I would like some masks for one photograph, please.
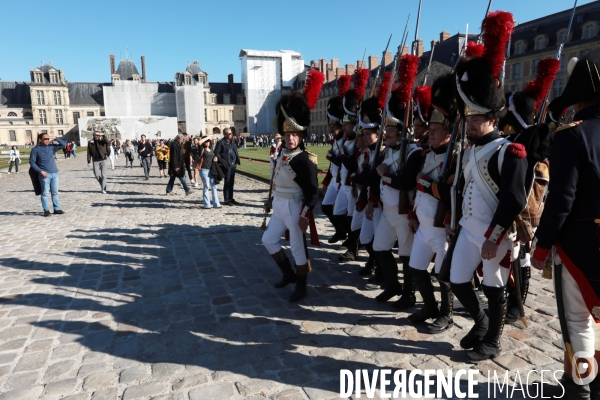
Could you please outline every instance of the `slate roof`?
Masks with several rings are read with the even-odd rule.
[[[50,85],[50,77],[49,72],[50,70],[54,70],[58,73],[59,73],[59,69],[49,64],[45,64],[36,68],[42,71],[43,82],[40,84]],[[52,83],[52,85],[62,85],[62,81],[61,83],[59,79],[59,82],[55,83]],[[38,85],[41,83],[37,83]]]
[[[124,59],[126,60],[120,60],[116,73],[120,75],[120,80],[132,80],[134,74],[141,75],[138,71],[133,60]]]
[[[229,83],[225,82],[223,83],[209,83],[210,89],[210,93],[217,94],[217,104],[224,104],[223,95],[228,93],[231,94],[230,101],[231,104],[237,104],[237,94],[243,94],[242,83],[233,83],[233,92],[232,94],[229,85]]]
[[[193,64],[188,65],[186,69],[187,73],[188,72],[194,76],[202,72],[202,71],[199,66],[199,64],[191,63]]]
[[[10,81],[0,81],[0,105],[7,106],[31,106],[30,89],[26,82]]]
[[[458,33],[443,41],[436,44],[433,54],[432,64],[435,61],[450,67],[453,68],[456,64],[459,51],[459,41],[464,38],[465,33]],[[426,51],[421,55],[418,70],[419,73],[428,68],[431,53],[431,49]],[[476,41],[478,37],[478,34],[469,34],[469,40]]]
[[[92,82],[68,82],[67,85],[69,93],[70,106],[85,105],[97,105],[104,106],[103,91],[103,87],[106,83]]]

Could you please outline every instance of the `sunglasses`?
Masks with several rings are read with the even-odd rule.
[[[41,140],[43,141],[48,140],[50,140],[50,138],[42,138]]]

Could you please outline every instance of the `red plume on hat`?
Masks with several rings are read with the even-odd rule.
[[[356,99],[360,102],[363,98],[367,84],[370,74],[370,70],[365,68],[356,68],[354,75],[354,89],[356,93]]]
[[[483,56],[484,51],[484,47],[483,44],[478,43],[474,41],[468,41],[466,47],[465,52],[465,56],[468,58],[479,57]]]
[[[387,93],[391,77],[391,72],[387,71],[389,72],[386,72],[378,89],[377,95],[379,108],[384,109],[386,104],[387,97]]]
[[[402,103],[408,104],[412,96],[412,91],[417,73],[419,61],[419,56],[407,54],[401,57],[398,70],[398,75],[399,85],[394,89],[395,95],[399,98]]]
[[[414,96],[414,102],[419,105],[420,110],[421,114],[424,118],[429,118],[429,112],[431,105],[431,94],[432,94],[430,86],[419,86],[415,89]]]
[[[346,93],[350,88],[351,84],[351,75],[345,74],[340,76],[339,76],[337,81],[338,93],[340,100],[343,99],[343,98]]]
[[[528,92],[533,94],[535,98],[535,110],[539,109],[542,102],[560,68],[560,61],[554,58],[546,58],[538,62],[536,76],[534,80],[528,83],[528,84],[523,91]]]
[[[320,93],[323,84],[325,80],[325,75],[317,70],[312,68],[307,74],[306,85],[305,83],[304,91],[308,104],[310,110],[314,109]]]
[[[506,46],[512,33],[514,25],[513,15],[511,13],[502,11],[496,11],[489,13],[483,21],[482,26],[482,36],[484,47],[483,58],[487,61],[490,66],[493,76],[497,78],[502,70],[505,58],[505,54]]]

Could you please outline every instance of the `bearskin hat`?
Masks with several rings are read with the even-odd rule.
[[[359,114],[359,124],[362,129],[372,129],[377,130],[381,124],[382,110],[379,106],[378,98],[374,96],[362,102]]]
[[[417,56],[405,54],[401,57],[398,69],[398,74],[399,84],[394,90],[388,102],[387,107],[386,121],[384,122],[386,126],[395,126],[401,129],[404,125],[406,109],[410,104],[412,97],[412,91],[417,72],[419,60]]]
[[[308,73],[304,90],[288,94],[283,95],[276,106],[277,130],[282,135],[286,132],[298,132],[306,135],[309,126],[311,122],[311,111],[315,106],[325,78],[323,74],[313,68]]]
[[[457,113],[457,105],[455,87],[454,76],[451,74],[447,74],[439,77],[433,82],[431,90],[431,102],[432,106],[444,115],[448,117],[455,117]]]
[[[431,87],[425,86],[418,86],[415,90],[413,98],[414,100],[414,125],[420,125],[427,126],[429,122],[431,103]]]
[[[354,88],[347,91],[342,100],[344,112],[343,123],[349,123],[356,124],[358,120],[358,113],[368,80],[370,73],[369,69],[361,68],[357,68],[354,74]]]
[[[343,107],[342,102],[338,96],[329,99],[327,105],[327,115],[329,119],[334,121],[339,124],[341,124],[342,119],[344,115],[344,111]]]
[[[456,97],[459,110],[463,116],[478,115],[484,115],[489,119],[500,119],[506,111],[504,95],[500,83],[499,76],[502,69],[505,57],[505,49],[513,29],[514,21],[511,13],[498,11],[488,14],[482,24],[482,35],[484,46],[483,54],[479,57],[468,58],[460,61],[455,70]]]

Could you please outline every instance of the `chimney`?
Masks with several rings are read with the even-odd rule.
[[[335,75],[335,71],[331,70],[327,70],[326,73],[326,81],[329,82],[333,81],[336,77]]]
[[[373,55],[369,55],[371,56],[368,56],[368,66],[369,70],[372,70],[378,67],[379,65],[379,60],[378,56]]]
[[[440,42],[442,42],[450,38],[450,32],[446,31],[442,31],[440,34]]]
[[[326,60],[325,58],[321,58],[320,60],[319,58],[319,69],[321,73],[325,74],[326,72]]]
[[[388,66],[392,61],[392,55],[391,51],[386,51],[384,57],[384,61],[383,65],[386,66]]]
[[[146,83],[146,71],[145,56],[141,56],[142,77],[141,81],[143,82],[141,83]]]
[[[434,46],[435,46],[440,42],[436,40],[432,40],[431,43],[431,47],[433,50]]]
[[[326,69],[327,71],[332,70],[332,67],[330,63],[327,63],[326,65]]]
[[[356,62],[357,68],[365,68],[365,61],[363,60],[357,60],[357,64]]]
[[[416,55],[420,57],[423,53],[424,51],[423,40],[421,39],[417,39],[416,44]]]
[[[228,74],[228,80],[229,92],[232,99],[234,95],[234,83],[233,74]]]
[[[331,63],[331,69],[335,71],[338,68],[339,64],[339,59],[335,58],[332,58]]]
[[[315,68],[317,69],[319,68],[316,62],[314,61],[316,60],[311,60],[310,63],[311,68]]]
[[[404,45],[401,52],[400,53],[401,57],[403,55],[405,55],[409,53],[409,50],[408,45]]]
[[[345,69],[340,67],[339,66],[336,70],[336,78],[338,78],[345,73]]]
[[[112,80],[112,75],[115,74],[115,57],[114,55],[110,55],[110,62],[111,74],[111,78]]]
[[[354,73],[356,68],[354,64],[346,64],[345,67],[345,73],[349,75],[355,74]]]

